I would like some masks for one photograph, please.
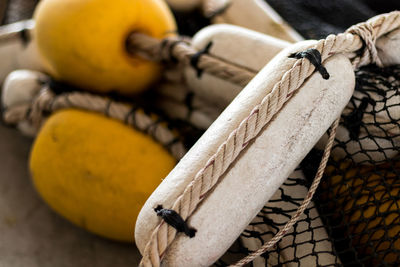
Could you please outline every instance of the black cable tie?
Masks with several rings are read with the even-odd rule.
[[[187,224],[177,212],[173,210],[167,209],[163,209],[162,205],[158,205],[154,210],[157,214],[157,216],[159,216],[168,224],[173,227],[179,232],[183,232],[188,236],[191,238],[194,237],[197,230],[193,228],[190,228]]]
[[[22,41],[23,46],[25,47],[29,44],[31,37],[30,39],[30,35],[27,29],[25,28],[23,29],[19,32],[20,37]]]
[[[322,61],[320,52],[316,49],[311,48],[304,51],[293,53],[288,56],[290,58],[294,58],[298,59],[305,58],[309,60],[311,64],[313,64],[318,72],[322,75],[323,79],[327,79],[326,80],[330,78],[330,76],[326,69],[322,64]]]
[[[206,47],[200,50],[195,54],[191,57],[190,62],[191,66],[195,69],[197,70],[197,77],[200,78],[201,78],[202,72],[203,74],[203,69],[200,69],[198,66],[199,61],[200,57],[204,54],[208,54],[209,51],[213,43],[210,41],[206,46]]]

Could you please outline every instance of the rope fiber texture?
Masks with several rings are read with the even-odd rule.
[[[289,59],[294,63],[291,68],[284,73],[279,82],[275,84],[270,94],[266,95],[260,102],[220,146],[215,154],[211,156],[207,163],[196,175],[184,191],[176,200],[172,207],[166,207],[179,213],[183,220],[187,220],[207,193],[211,190],[225,172],[251,140],[257,136],[273,117],[290,98],[293,93],[302,86],[306,79],[314,73],[315,67],[307,58]],[[21,105],[7,109],[4,113],[5,122],[15,124],[26,119],[39,129],[46,116],[55,111],[67,108],[78,108],[102,113],[110,117],[124,122],[152,136],[155,140],[168,147],[171,153],[179,160],[186,152],[183,145],[170,130],[157,120],[134,107],[102,97],[86,93],[74,92],[56,95],[48,88],[43,88],[32,103]],[[128,51],[133,55],[138,55],[151,60],[172,64],[190,65],[193,57],[198,56],[196,65],[198,69],[244,87],[257,74],[250,71],[224,61],[207,53],[203,53],[199,56],[197,50],[190,46],[190,41],[183,38],[171,37],[161,40],[137,33],[132,33],[128,39],[126,46]],[[317,50],[321,55],[322,64],[327,58],[339,53],[345,54],[352,62],[354,69],[372,63],[381,65],[375,45],[375,41],[381,36],[400,27],[400,12],[393,12],[375,17],[366,22],[355,25],[344,33],[336,35],[331,35],[308,48]],[[154,230],[145,248],[141,266],[159,266],[163,256],[170,245],[174,240],[177,233],[176,229],[161,221]]]
[[[279,82],[275,84],[270,94],[264,97],[261,101],[230,135],[225,142],[221,144],[216,153],[209,159],[207,163],[196,175],[170,208],[179,213],[184,220],[190,216],[204,197],[214,186],[222,175],[252,139],[256,137],[263,128],[290,98],[295,91],[300,88],[307,78],[315,71],[315,67],[305,58],[293,61],[293,66],[284,74]],[[374,42],[381,36],[400,27],[400,12],[392,12],[377,16],[364,23],[357,24],[344,33],[336,35],[330,35],[309,48],[317,49],[321,53],[322,62],[333,55],[341,53],[346,55],[351,61],[355,69],[371,63],[380,64]],[[145,248],[140,266],[144,267],[159,266],[166,251],[175,238],[177,233],[174,228],[161,221],[159,225],[155,228]],[[170,50],[172,55],[179,60],[188,61],[189,53],[178,43]],[[278,241],[278,237],[269,245],[272,246]],[[135,47],[140,47],[139,42],[135,42]],[[204,71],[208,71],[205,67]]]
[[[297,210],[296,212],[286,224],[275,236],[261,247],[261,248],[242,259],[235,264],[230,266],[235,267],[242,266],[252,261],[257,257],[261,255],[269,250],[281,240],[284,235],[290,230],[304,212],[310,203],[320,183],[324,173],[327,163],[329,159],[331,150],[334,143],[335,134],[340,121],[339,117],[333,124],[330,131],[329,138],[324,150],[323,156],[317,171],[315,178],[312,183],[308,193],[301,206]]]
[[[153,61],[166,62],[177,62],[185,66],[191,66],[192,58],[198,56],[197,60],[196,69],[241,86],[245,87],[257,73],[245,68],[233,64],[211,55],[207,53],[202,53],[199,57],[199,51],[192,47],[191,47],[189,42],[181,37],[170,37],[160,41],[160,40],[144,34],[138,33],[133,33],[128,37],[127,48],[132,55],[138,55]]]
[[[5,122],[9,124],[17,124],[22,121],[27,120],[37,129],[39,129],[48,115],[61,109],[74,108],[96,112],[125,123],[140,131],[149,135],[157,142],[166,147],[173,156],[178,160],[182,158],[186,152],[186,148],[173,132],[167,127],[163,121],[151,115],[146,114],[143,110],[138,107],[115,101],[108,98],[92,94],[72,91],[74,92],[55,94],[46,84],[40,91],[31,104],[22,104],[4,110],[3,117]]]

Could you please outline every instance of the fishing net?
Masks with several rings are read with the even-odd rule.
[[[349,104],[343,113],[334,146],[322,181],[313,201],[290,232],[272,249],[253,262],[249,266],[388,266],[400,263],[400,164],[398,152],[400,151],[400,66],[381,68],[374,66],[366,66],[356,72],[356,85],[355,92]],[[256,250],[273,237],[293,215],[301,204],[315,175],[323,151],[315,148],[303,161],[300,167],[286,181],[250,224],[226,254],[214,266],[226,266]]]
[[[337,157],[332,157],[325,173],[325,177],[315,200],[326,227],[333,240],[338,253],[344,265],[358,264],[368,266],[396,264],[400,262],[400,194],[400,164],[399,160],[400,140],[400,66],[383,68],[372,66],[357,71],[357,78],[356,91],[349,105],[353,111],[345,110],[342,120],[343,129],[347,130],[349,134],[346,139],[342,135],[336,139],[337,142],[332,151]]]
[[[328,163],[323,180],[312,202],[294,226],[275,247],[252,262],[249,266],[388,266],[397,264],[400,260],[400,168],[400,66],[381,68],[374,66],[366,66],[356,72],[356,87],[353,97],[344,111],[332,151],[332,155]],[[256,250],[273,237],[298,209],[307,193],[323,152],[316,147],[304,160],[299,168],[290,176],[253,220],[225,255],[214,266],[227,266]],[[181,119],[168,118],[184,136],[193,138],[184,144],[189,148],[204,130],[187,123],[191,114],[196,112],[192,93],[188,92],[184,102],[187,108],[187,118]],[[180,27],[183,33],[190,35],[209,22],[205,20],[194,19],[197,24],[188,24],[187,28]],[[323,37],[329,33],[343,30],[317,26],[327,32],[319,32],[315,29],[305,28],[304,35],[313,33],[318,37]],[[179,24],[187,23],[187,18],[177,14]],[[9,22],[17,20],[9,14],[4,20]],[[29,18],[28,14],[18,18]],[[154,100],[154,95],[148,98]],[[162,109],[158,114],[164,114]]]

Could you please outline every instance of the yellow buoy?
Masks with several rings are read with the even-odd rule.
[[[34,17],[36,23],[35,32],[35,40],[41,55],[49,73],[57,79],[94,92],[109,92],[114,91],[126,95],[130,95],[142,91],[160,75],[160,65],[138,57],[130,56],[126,50],[126,39],[133,32],[138,32],[150,35],[157,38],[163,38],[176,31],[176,25],[172,14],[163,0],[41,0],[35,12]]]
[[[379,264],[384,262],[387,264],[393,264],[400,260],[400,216],[400,181],[398,175],[400,171],[400,162],[391,162],[375,166],[367,166],[365,165],[353,167],[347,162],[340,164],[339,170],[327,169],[326,173],[327,177],[323,181],[321,185],[322,189],[321,201],[329,203],[327,205],[333,209],[337,215],[336,218],[343,214],[342,226],[338,225],[334,227],[342,227],[348,237],[350,237],[353,248],[357,251],[360,259],[368,259],[368,264]]]
[[[137,216],[146,200],[176,163],[175,159],[160,145],[150,137],[119,122],[94,113],[75,110],[64,110],[52,115],[44,125],[36,139],[31,152],[30,163],[30,169],[35,187],[45,201],[57,212],[75,224],[101,236],[122,241],[132,241],[134,237],[134,227]]]

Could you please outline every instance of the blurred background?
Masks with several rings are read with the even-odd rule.
[[[78,228],[51,211],[34,190],[30,181],[27,165],[32,140],[23,136],[16,130],[0,124],[0,267],[28,266],[33,267],[39,266],[44,267],[56,266],[60,267],[75,266],[138,266],[140,256],[134,245],[117,243],[98,237]],[[306,0],[268,0],[267,2],[305,39],[317,39],[322,38],[331,33],[341,32],[353,24],[364,21],[377,14],[394,10],[400,9],[400,0],[384,0],[380,1],[368,0],[349,1],[341,0],[324,1]],[[30,18],[38,0],[0,0],[0,21],[2,25]],[[188,12],[174,10],[178,24],[180,34],[191,35],[212,22],[202,14],[201,9],[195,9]]]

